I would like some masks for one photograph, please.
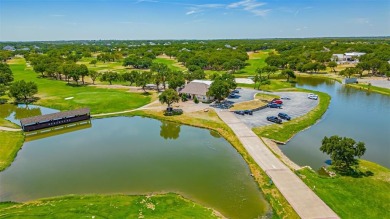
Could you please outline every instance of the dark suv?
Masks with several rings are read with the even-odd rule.
[[[289,120],[291,119],[291,117],[285,113],[279,113],[278,116],[279,117],[282,119]]]
[[[268,116],[267,119],[269,121],[280,124],[282,123],[282,120],[275,116]]]

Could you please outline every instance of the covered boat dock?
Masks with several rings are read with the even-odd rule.
[[[21,119],[20,121],[22,129],[27,132],[42,129],[60,125],[62,125],[70,123],[77,122],[90,119],[90,112],[89,108],[82,108],[82,109],[67,111],[37,116]]]

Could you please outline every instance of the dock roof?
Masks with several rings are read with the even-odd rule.
[[[90,109],[88,108],[83,108],[81,109],[73,110],[55,113],[37,116],[21,119],[20,122],[22,126],[39,123],[53,120],[57,120],[65,118],[69,118],[74,117],[80,115],[85,115],[90,113]]]

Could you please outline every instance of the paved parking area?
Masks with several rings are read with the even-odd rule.
[[[254,112],[252,116],[250,115],[246,115],[244,116],[235,114],[236,117],[246,124],[250,128],[269,125],[274,124],[274,123],[267,121],[266,118],[268,116],[277,116],[278,113],[281,112],[287,113],[292,119],[299,117],[306,114],[317,106],[319,102],[319,98],[318,100],[307,99],[307,93],[301,92],[275,92],[274,94],[278,95],[282,97],[290,97],[292,100],[283,100],[283,104],[281,109],[275,108],[267,108]],[[242,94],[243,99],[239,98],[234,101],[238,102],[247,101],[253,99],[253,95],[258,91],[252,91],[253,93],[246,89],[241,89],[239,94],[243,93]],[[252,95],[251,99],[248,98]],[[228,100],[233,100],[232,98]]]
[[[242,88],[240,89],[236,89],[240,92],[237,94],[237,98],[227,98],[228,101],[231,101],[236,103],[241,102],[253,100],[256,93],[260,93],[261,92],[253,89],[248,89]]]

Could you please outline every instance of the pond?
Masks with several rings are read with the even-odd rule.
[[[236,150],[223,138],[217,132],[152,119],[137,117],[117,117],[104,119],[92,120],[92,124],[87,128],[76,131],[44,138],[35,138],[31,141],[25,142],[16,159],[9,168],[0,173],[0,201],[25,201],[39,198],[57,196],[69,194],[114,194],[118,193],[129,194],[144,194],[174,192],[204,205],[215,209],[230,218],[255,218],[268,214],[269,207],[257,185],[250,175],[250,171],[246,163]]]
[[[298,78],[296,86],[302,88],[324,92],[329,94],[332,98],[329,108],[320,121],[310,128],[298,134],[287,144],[281,147],[282,151],[292,160],[301,166],[308,165],[315,169],[319,169],[324,163],[330,157],[320,151],[321,141],[325,136],[339,135],[352,138],[358,141],[366,142],[366,152],[362,159],[369,160],[390,168],[390,97],[385,95],[369,92],[346,86],[334,81],[324,79],[308,78]]]

